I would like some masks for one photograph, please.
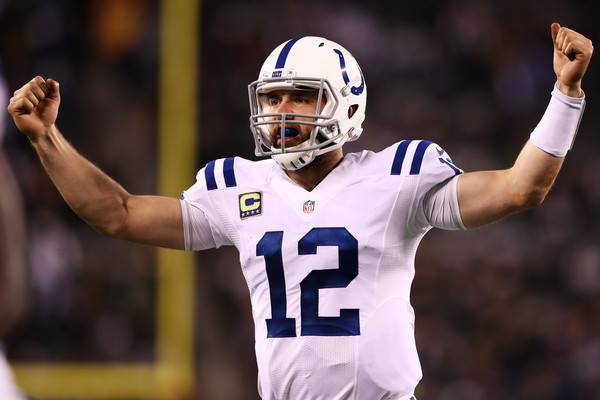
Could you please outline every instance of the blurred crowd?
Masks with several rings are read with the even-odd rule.
[[[321,35],[341,43],[358,58],[369,90],[364,134],[346,150],[380,150],[404,138],[425,138],[440,143],[465,171],[508,168],[546,108],[554,81],[549,23],[557,21],[600,43],[591,1],[469,0],[402,2],[388,0],[375,2],[306,0],[302,2],[202,1],[200,34],[198,168],[211,159],[233,155],[254,159],[253,144],[248,125],[247,84],[256,78],[263,59],[278,44],[296,35]],[[525,399],[569,400],[600,398],[600,170],[599,149],[600,110],[594,95],[600,92],[600,71],[594,59],[583,84],[589,100],[576,142],[553,190],[540,208],[472,232],[431,232],[418,252],[412,302],[416,312],[416,334],[424,375],[417,397],[442,400]],[[63,99],[58,123],[67,138],[88,158],[133,193],[155,193],[157,172],[158,41],[159,2],[136,0],[96,0],[0,1],[0,61],[10,90],[14,90],[37,74],[61,81]],[[54,189],[27,142],[8,122],[3,143],[21,187],[27,215],[31,304],[26,318],[7,340],[7,354],[13,360],[112,361],[153,360],[155,257],[154,249],[106,239],[77,219]],[[248,293],[233,249],[222,249],[199,254],[197,292],[197,399],[249,399],[257,397],[252,321]]]

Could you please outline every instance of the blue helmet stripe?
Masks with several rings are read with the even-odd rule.
[[[403,140],[398,146],[394,157],[393,164],[391,170],[391,175],[400,175],[402,167],[403,162],[405,158],[408,147],[412,140]]]
[[[275,69],[280,69],[284,68],[288,55],[292,47],[301,37],[297,37],[290,40],[284,45],[277,59],[276,66],[275,64]]]
[[[427,140],[422,140],[418,145],[413,158],[410,171],[410,175],[419,175],[421,167],[426,149],[433,143]]]
[[[342,52],[338,49],[333,49],[339,56],[340,67],[342,74],[343,79],[345,84],[348,84],[350,80],[346,71],[346,66],[345,59]],[[364,78],[362,71],[359,66],[359,71],[361,75],[361,84],[358,86],[353,86],[351,89],[351,93],[355,95],[360,95],[364,90],[365,83]]]
[[[339,49],[333,49],[335,50],[333,51],[337,53],[339,57],[340,67],[342,71],[342,76],[345,84],[349,84],[349,78],[346,71],[345,59],[342,53]]]
[[[214,171],[215,165],[215,161],[210,161],[206,166],[204,171],[207,190],[212,190],[217,189],[217,185],[216,183]]]
[[[229,157],[224,160],[223,169],[224,176],[226,187],[234,187],[236,186],[236,182],[234,168],[234,163],[235,157]]]

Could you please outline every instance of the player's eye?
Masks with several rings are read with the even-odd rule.
[[[298,104],[309,105],[314,103],[315,101],[315,99],[313,97],[309,96],[298,96],[295,98],[295,102]]]
[[[272,107],[277,105],[280,104],[281,100],[279,97],[273,96],[268,96],[267,100],[267,104]]]

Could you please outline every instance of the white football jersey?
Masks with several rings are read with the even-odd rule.
[[[196,183],[182,195],[186,248],[194,250],[233,244],[239,251],[241,266],[250,292],[255,329],[260,394],[263,399],[410,399],[422,375],[414,338],[414,314],[410,302],[410,290],[415,271],[414,262],[417,247],[424,234],[435,224],[451,229],[461,228],[454,177],[462,172],[441,148],[429,141],[405,140],[377,153],[369,151],[349,154],[310,192],[291,181],[281,167],[271,160],[253,162],[237,157],[212,161],[198,173]]]

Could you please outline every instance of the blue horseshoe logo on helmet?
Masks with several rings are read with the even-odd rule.
[[[340,49],[333,49],[338,54],[340,62],[340,66],[344,83],[347,84],[349,83],[349,79],[348,75],[346,71],[346,66],[345,59]],[[361,83],[359,86],[355,86],[351,87],[351,93],[358,96],[364,91],[365,86],[364,77],[361,69],[357,64],[361,77]]]

